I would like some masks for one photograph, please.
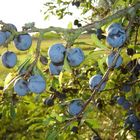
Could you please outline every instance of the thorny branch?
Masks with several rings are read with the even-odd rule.
[[[30,28],[26,30],[24,30],[20,32],[14,31],[11,29],[8,30],[12,32],[12,36],[9,41],[15,36],[17,36],[20,34],[33,33],[37,32],[41,34],[40,35],[37,43],[35,59],[32,64],[29,68],[26,74],[28,74],[33,68],[36,64],[37,63],[40,52],[40,47],[42,39],[42,37],[44,33],[53,31],[57,33],[62,33],[66,41],[67,45],[67,47],[69,47],[74,44],[73,43],[83,32],[91,30],[92,28],[96,28],[97,29],[110,22],[114,20],[115,19],[128,15],[130,15],[137,11],[140,7],[140,2],[137,2],[136,4],[130,7],[120,10],[112,15],[105,18],[99,21],[96,21],[90,24],[84,26],[77,29],[66,29],[58,27],[51,27],[43,29],[33,26]],[[102,79],[98,85],[98,86],[95,87],[91,95],[88,100],[87,100],[83,106],[82,110],[80,111],[78,115],[64,122],[70,123],[71,121],[78,120],[78,118],[82,118],[83,113],[86,108],[90,102],[94,97],[95,95],[98,91],[103,83],[107,81],[110,73],[116,62],[121,50],[121,47],[116,54],[115,58],[111,67],[108,68],[105,74],[104,74]],[[2,21],[0,21],[1,26],[2,25],[4,25],[7,24]],[[16,77],[11,81],[16,80],[14,79],[18,77]],[[19,76],[21,76],[20,74]]]

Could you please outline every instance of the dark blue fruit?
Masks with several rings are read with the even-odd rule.
[[[10,51],[7,51],[3,53],[2,56],[2,63],[5,67],[10,68],[12,68],[16,65],[17,61],[17,57],[15,53]]]
[[[132,91],[131,90],[131,86],[127,84],[124,84],[121,89],[121,91],[126,92]]]
[[[52,62],[57,64],[63,62],[64,60],[64,58],[66,50],[64,46],[62,45],[64,44],[55,44],[49,48],[48,53],[49,56]]]
[[[54,105],[54,100],[51,98],[47,98],[49,99],[45,99],[44,104],[48,106],[49,107]]]
[[[80,6],[80,1],[73,1],[72,4],[72,6],[76,5],[74,6],[78,7]]]
[[[111,23],[113,24],[109,25],[106,31],[108,33],[111,29],[116,28],[123,29],[122,25],[119,23]]]
[[[24,96],[28,94],[29,90],[28,86],[28,82],[21,78],[19,79],[17,79],[14,84],[14,91],[20,96]]]
[[[129,114],[129,120],[133,123],[140,121],[139,120],[135,114],[131,114],[130,116]]]
[[[18,35],[16,38],[15,36],[14,43],[17,49],[23,51],[27,50],[31,47],[32,43],[32,39],[30,35],[28,34],[20,34],[22,35]]]
[[[97,37],[99,40],[104,39],[107,37],[103,35],[103,31],[101,29],[97,29],[96,33]]]
[[[77,133],[78,133],[78,127],[77,126],[73,126],[71,130],[72,132]]]
[[[6,39],[6,35],[5,32],[0,31],[0,45],[3,45],[5,42],[7,38]]]
[[[30,76],[30,78],[28,80],[28,88],[29,88],[31,92],[39,94],[43,92],[46,88],[46,82],[43,78],[42,76],[38,75],[32,75],[34,76]]]
[[[127,55],[133,56],[136,52],[135,50],[131,48],[127,48]]]
[[[130,120],[130,119],[128,115],[125,121],[124,127],[132,127],[132,123],[133,124]]]
[[[98,87],[98,85],[102,79],[102,75],[98,74],[93,76],[92,76],[89,81],[89,86],[92,91],[97,85]],[[100,91],[104,89],[106,84],[106,82],[104,82],[101,86],[99,90]]]
[[[76,19],[75,21],[74,19],[74,25],[78,25],[79,23],[80,22]]]
[[[123,104],[123,106],[122,104],[123,108],[127,110],[128,109],[131,107],[131,103],[130,102],[126,100]]]
[[[79,22],[77,26],[80,27],[83,25],[80,23]]]
[[[16,26],[10,23],[6,25],[8,26],[12,29],[16,31],[17,31],[17,30]],[[6,35],[6,39],[9,39],[10,35],[11,37],[11,32],[10,31],[6,31],[5,33]]]
[[[70,66],[77,66],[81,64],[84,60],[84,55],[83,51],[79,48],[75,48],[68,50],[67,55],[67,59],[69,63]]]
[[[51,62],[49,65],[49,70],[51,75],[59,75],[62,70],[63,66],[64,65],[56,65]]]
[[[125,43],[126,39],[126,33],[124,29],[123,29],[121,25],[117,24],[113,24],[112,26],[111,24],[107,30],[107,38],[106,39],[108,44],[114,48],[120,47]]]
[[[43,65],[47,65],[48,64],[48,60],[47,57],[46,57],[42,55],[40,57],[40,61]]]
[[[121,96],[117,98],[117,102],[119,105],[123,105],[126,100],[124,96]]]
[[[68,111],[70,114],[71,115],[75,116],[79,114],[83,107],[83,103],[84,104],[82,100],[78,99],[73,99],[75,100],[72,100],[68,106]]]
[[[132,126],[133,130],[138,131],[140,131],[140,122],[139,121],[132,124]]]
[[[113,63],[115,58],[116,52],[113,52],[107,57],[106,62],[108,67],[111,67]],[[118,68],[122,63],[123,60],[121,56],[119,55],[118,59],[117,60],[115,66],[114,64],[114,68]]]

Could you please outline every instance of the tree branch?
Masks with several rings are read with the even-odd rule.
[[[92,23],[76,29],[68,29],[59,27],[55,27],[51,26],[52,27],[44,28],[45,29],[38,28],[34,26],[24,31],[24,30],[20,32],[15,32],[17,31],[13,32],[11,29],[10,31],[16,35],[30,33],[40,32],[44,33],[53,31],[57,33],[63,33],[64,37],[68,39],[66,40],[68,44],[72,45],[73,43],[83,32],[91,30],[93,28],[99,28],[115,19],[125,16],[129,14],[129,15],[133,15],[133,12],[137,11],[140,7],[140,2],[137,2],[136,4],[130,7],[120,10],[114,14],[103,19],[99,21],[96,21]],[[7,24],[2,21],[0,21],[0,24],[4,25]]]
[[[85,31],[92,29],[93,28],[99,28],[108,23],[114,20],[115,19],[125,16],[128,14],[131,14],[129,15],[133,14],[133,12],[137,11],[140,7],[140,2],[137,2],[134,6],[130,7],[120,10],[114,14],[103,19],[99,21],[96,21],[88,25],[84,26],[78,29],[82,29],[80,30]]]

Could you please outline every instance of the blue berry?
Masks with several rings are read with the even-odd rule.
[[[126,100],[124,96],[119,97],[117,98],[117,102],[119,105],[123,105]]]
[[[98,74],[93,76],[92,76],[89,81],[89,86],[92,91],[97,85],[98,87],[98,85],[102,79],[102,75]],[[99,90],[100,91],[104,89],[106,84],[106,82],[104,82],[101,86]]]

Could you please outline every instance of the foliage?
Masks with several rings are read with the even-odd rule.
[[[76,11],[76,10],[72,10],[77,8],[78,9],[77,11],[80,11],[80,13],[78,17],[77,17],[80,22],[81,20],[83,24],[91,23],[96,20],[99,20],[113,13],[114,13],[119,10],[134,4],[138,1],[136,0],[59,0],[53,1],[55,0],[48,0],[50,1],[46,1],[45,5],[44,3],[44,8],[43,12],[44,12],[45,19],[48,19],[51,15],[55,15],[56,16],[60,19],[61,19],[68,15],[74,15],[74,11]]]
[[[66,15],[71,13],[67,11],[70,5],[77,6],[81,10],[83,15],[92,9],[92,15],[88,17],[91,22],[91,18],[99,16],[101,20],[93,22],[90,24],[74,29],[69,24],[69,29],[65,29],[57,27],[51,27],[44,29],[40,29],[34,26],[36,25],[30,23],[25,25],[22,31],[18,31],[10,25],[0,20],[3,32],[9,31],[10,35],[3,44],[1,48],[11,49],[18,55],[19,59],[22,53],[27,54],[26,58],[22,57],[15,67],[10,72],[1,82],[0,93],[0,139],[19,139],[24,140],[28,139],[51,140],[69,140],[78,139],[83,140],[98,137],[98,139],[124,140],[131,139],[140,138],[140,129],[139,125],[140,121],[140,93],[139,74],[140,68],[139,51],[140,53],[139,45],[140,41],[139,34],[139,22],[139,11],[140,3],[135,0],[112,0],[108,5],[104,5],[101,0],[99,5],[95,6],[93,2],[84,0],[77,3],[79,1],[66,1],[59,0],[44,4],[50,9],[47,9],[48,14],[52,13],[62,18]],[[62,69],[58,75],[51,75],[49,65],[52,61],[47,52],[43,47],[44,36],[52,31],[63,39],[63,44],[66,50],[62,53],[64,57],[62,62],[53,64],[57,66],[63,65]],[[28,83],[32,75],[39,75],[42,79],[36,82],[33,78],[34,89],[39,87],[46,82],[46,89],[41,94],[29,91],[26,96],[18,96],[13,87],[16,80],[22,77]],[[122,46],[114,48],[106,43],[106,37],[110,29],[106,32],[108,25],[115,22],[116,22],[123,26],[127,39]],[[37,41],[35,45],[32,43],[31,49],[22,51],[13,49],[16,46],[9,47],[12,42],[16,37],[17,42],[22,41],[17,37],[21,34],[36,33]],[[84,51],[84,61],[81,61],[79,66],[71,66],[69,61],[67,58],[68,53],[71,48],[85,48],[82,46],[88,46],[89,51]],[[87,33],[90,29],[94,28],[95,32],[89,37],[91,37],[90,41],[78,40],[86,30]],[[93,89],[90,89],[89,81],[91,77],[98,74],[102,76],[96,81],[93,80]],[[115,54],[114,59],[108,67],[106,62],[108,57],[112,52]],[[82,104],[77,103],[71,107],[75,109],[74,113],[70,113],[70,106],[75,101],[82,101]],[[122,65],[115,68],[115,64],[121,54],[123,61],[118,65]],[[121,37],[120,29],[118,34],[114,37]],[[103,31],[99,34],[96,29],[99,29]],[[62,40],[58,40],[54,43],[60,43]],[[100,88],[104,83],[105,87]],[[78,113],[75,108],[74,107],[78,108]],[[51,46],[54,45],[52,41]],[[76,60],[79,56],[77,54]]]

